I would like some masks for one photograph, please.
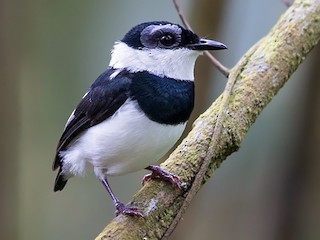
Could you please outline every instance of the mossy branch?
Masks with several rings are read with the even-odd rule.
[[[161,166],[172,173],[178,175],[184,183],[185,191],[174,189],[167,183],[155,180],[148,183],[135,195],[131,203],[136,206],[140,206],[144,210],[145,218],[140,218],[121,215],[115,218],[99,235],[96,239],[135,239],[162,239],[174,221],[189,192],[195,178],[205,158],[210,157],[211,161],[206,173],[203,183],[212,176],[223,160],[232,153],[238,150],[245,135],[263,109],[272,99],[286,82],[313,47],[317,44],[320,38],[320,0],[296,0],[280,19],[267,36],[262,39],[251,48],[230,71],[229,80],[235,81],[231,94],[223,111],[224,115],[223,127],[216,145],[212,154],[208,155],[211,142],[222,100],[222,95],[217,99],[208,110],[195,121],[193,129],[183,141]]]

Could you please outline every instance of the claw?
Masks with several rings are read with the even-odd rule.
[[[144,214],[140,212],[141,208],[134,206],[127,206],[120,202],[117,202],[115,205],[116,210],[115,213],[117,217],[120,214],[129,215],[131,216],[144,217]]]
[[[169,182],[175,187],[179,189],[181,189],[181,187],[180,178],[177,176],[169,172],[164,170],[158,166],[153,166],[151,165],[146,168],[146,169],[152,171],[152,172],[144,176],[142,180],[142,185],[143,185],[147,182],[152,179],[159,178]]]

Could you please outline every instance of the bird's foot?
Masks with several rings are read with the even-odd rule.
[[[141,208],[134,206],[127,206],[125,205],[121,202],[116,202],[115,205],[116,210],[115,213],[117,217],[120,214],[129,215],[131,216],[144,217],[144,215],[141,211],[140,212]]]
[[[169,182],[175,187],[181,189],[181,187],[180,178],[177,176],[169,172],[164,170],[158,166],[149,165],[146,169],[152,171],[152,172],[144,176],[142,180],[142,185],[143,185],[148,181],[152,179],[159,178]]]

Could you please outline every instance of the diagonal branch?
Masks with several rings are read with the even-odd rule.
[[[178,224],[186,210],[190,205],[192,200],[200,189],[206,173],[211,162],[211,157],[218,146],[219,137],[223,128],[223,123],[226,116],[225,111],[228,101],[233,89],[235,82],[236,78],[228,78],[228,81],[222,95],[221,103],[217,115],[217,119],[211,136],[207,136],[212,140],[210,140],[206,155],[202,163],[198,172],[195,176],[195,178],[180,208],[170,226],[165,233],[163,239],[168,239]],[[213,57],[209,51],[205,51],[205,54],[218,69],[228,77],[229,73],[229,70]],[[176,8],[181,19],[185,25],[190,30],[192,30],[189,24],[182,13],[178,4],[178,0],[173,0]]]
[[[222,95],[217,99],[208,110],[195,121],[193,129],[178,147],[162,165],[163,168],[179,176],[185,185],[185,192],[174,189],[167,183],[156,180],[147,183],[134,197],[132,204],[143,207],[146,217],[142,219],[120,215],[113,220],[99,235],[96,239],[162,239],[176,217],[188,194],[197,174],[206,158],[210,157],[211,161],[205,175],[204,183],[210,177],[228,155],[239,149],[240,145],[248,130],[266,105],[270,102],[311,50],[320,40],[320,0],[296,0],[280,19],[267,36],[262,39],[251,48],[230,71],[229,79],[236,81],[224,111],[226,116],[223,122],[223,128],[217,140],[217,147],[212,153],[208,152],[212,140],[213,130],[216,125],[218,113],[222,103]]]

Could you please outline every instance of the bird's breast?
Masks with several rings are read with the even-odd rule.
[[[160,159],[163,155],[167,153],[180,137],[185,127],[185,122],[180,124],[170,125],[158,123],[149,119],[140,109],[137,101],[128,99],[125,103],[113,116],[102,122],[92,127],[85,131],[68,151],[70,153],[75,152],[79,156],[92,164],[96,172],[102,172],[107,175],[118,175],[139,170],[144,168]],[[68,161],[67,157],[65,160]]]
[[[132,74],[132,83],[130,89],[131,93],[131,97],[137,101],[141,110],[145,113],[147,117],[156,122],[168,125],[177,125],[186,122],[189,118],[194,106],[194,82],[189,80],[178,80],[162,76],[162,77],[151,74],[145,71],[146,72],[139,72]]]

